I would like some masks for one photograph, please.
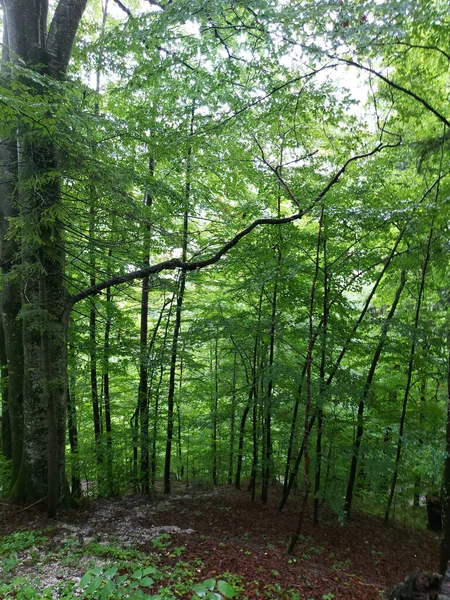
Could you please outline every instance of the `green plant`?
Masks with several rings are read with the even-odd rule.
[[[78,588],[80,590],[82,598],[100,600],[106,600],[113,596],[115,599],[122,598],[133,598],[133,600],[143,600],[149,596],[143,592],[142,588],[148,588],[153,586],[155,580],[149,575],[160,576],[159,572],[156,568],[149,566],[142,569],[138,569],[129,574],[121,574],[118,566],[114,565],[105,569],[101,567],[97,567],[86,572],[80,581]]]
[[[236,596],[236,591],[230,584],[223,580],[217,580],[213,578],[205,580],[201,583],[194,585],[193,590],[197,597],[207,600],[221,600],[224,598],[232,598]]]
[[[152,540],[152,544],[154,548],[156,548],[160,549],[165,548],[170,545],[170,535],[166,533],[164,533],[153,539]]]
[[[42,544],[48,541],[47,537],[42,535],[41,531],[29,530],[16,532],[2,538],[2,542],[0,548],[0,555],[6,556],[12,553],[20,552],[35,545]]]

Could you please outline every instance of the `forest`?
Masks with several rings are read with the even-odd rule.
[[[4,574],[2,598],[200,598],[262,597],[299,599],[379,598],[379,590],[402,580],[414,568],[445,573],[450,556],[450,316],[449,257],[450,153],[450,19],[447,2],[437,0],[0,0],[1,63],[0,74],[1,440],[0,457],[0,553]],[[133,509],[136,501],[170,507],[174,527],[182,516],[210,510],[211,532],[221,522],[237,528],[243,505],[264,530],[284,531],[277,559],[287,568],[307,554],[326,529],[354,546],[365,529],[386,544],[365,549],[380,571],[377,589],[331,588],[310,592],[271,582],[263,592],[245,585],[235,581],[232,568],[204,567],[198,580],[169,590],[168,574],[157,576],[152,562],[124,589],[129,566],[111,566],[108,572],[88,563],[80,590],[30,587],[11,578],[20,562],[17,552],[43,544],[54,553],[47,529],[65,514],[90,519],[86,505],[111,510],[111,523]],[[144,542],[164,555],[170,568],[178,551],[172,529]],[[381,581],[401,539],[409,557]],[[126,556],[116,547],[108,557],[147,565],[144,555]],[[249,523],[243,525],[240,552],[252,554]],[[211,553],[220,557],[220,541]]]

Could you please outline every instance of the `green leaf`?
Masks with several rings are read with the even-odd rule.
[[[232,598],[236,596],[236,592],[232,586],[230,584],[223,580],[218,580],[217,584],[217,588],[222,595],[226,598]]]
[[[86,587],[93,578],[93,574],[92,573],[88,571],[88,572],[84,574],[80,581],[79,586],[81,588],[82,588]]]
[[[113,594],[116,587],[115,583],[111,581],[107,581],[104,587],[101,591],[101,600],[108,600],[112,594]]]
[[[88,587],[86,591],[86,594],[90,594],[92,593],[100,587],[103,581],[103,578],[99,577],[95,577],[91,582]]]
[[[104,572],[104,576],[109,579],[111,579],[114,577],[118,570],[118,567],[111,567]]]
[[[153,585],[154,581],[152,578],[148,577],[143,577],[140,581],[140,585],[143,587],[149,587]]]
[[[143,575],[143,571],[140,569],[136,571],[131,575],[131,576],[136,579],[141,579]]]
[[[204,584],[195,584],[193,588],[195,593],[201,598],[203,598],[205,597],[208,590],[205,586]]]
[[[207,589],[212,590],[213,590],[216,584],[216,579],[212,578],[209,579],[205,580],[204,580],[203,584]]]

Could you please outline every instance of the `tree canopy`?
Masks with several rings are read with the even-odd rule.
[[[444,526],[443,565],[450,554],[450,478],[449,371],[448,256],[449,140],[448,91],[450,50],[448,8],[442,1],[319,0],[302,2],[145,0],[3,0],[0,140],[2,316],[0,343],[3,460],[8,466],[1,493],[26,502],[44,502],[53,516],[57,507],[87,493],[106,495],[132,490],[148,492],[162,479],[168,494],[175,476],[186,482],[249,483],[252,496],[266,502],[273,483],[283,485],[282,508],[293,486],[301,486],[304,510],[311,497],[316,521],[323,499],[344,519],[350,517],[353,501],[390,519],[393,513],[418,506],[426,493],[443,489]]]

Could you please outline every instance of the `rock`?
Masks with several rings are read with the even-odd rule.
[[[390,592],[388,596],[388,600],[447,600],[445,597],[441,598],[439,594],[442,578],[442,576],[436,573],[424,572],[418,570],[413,573],[409,574],[402,583],[395,586]]]

